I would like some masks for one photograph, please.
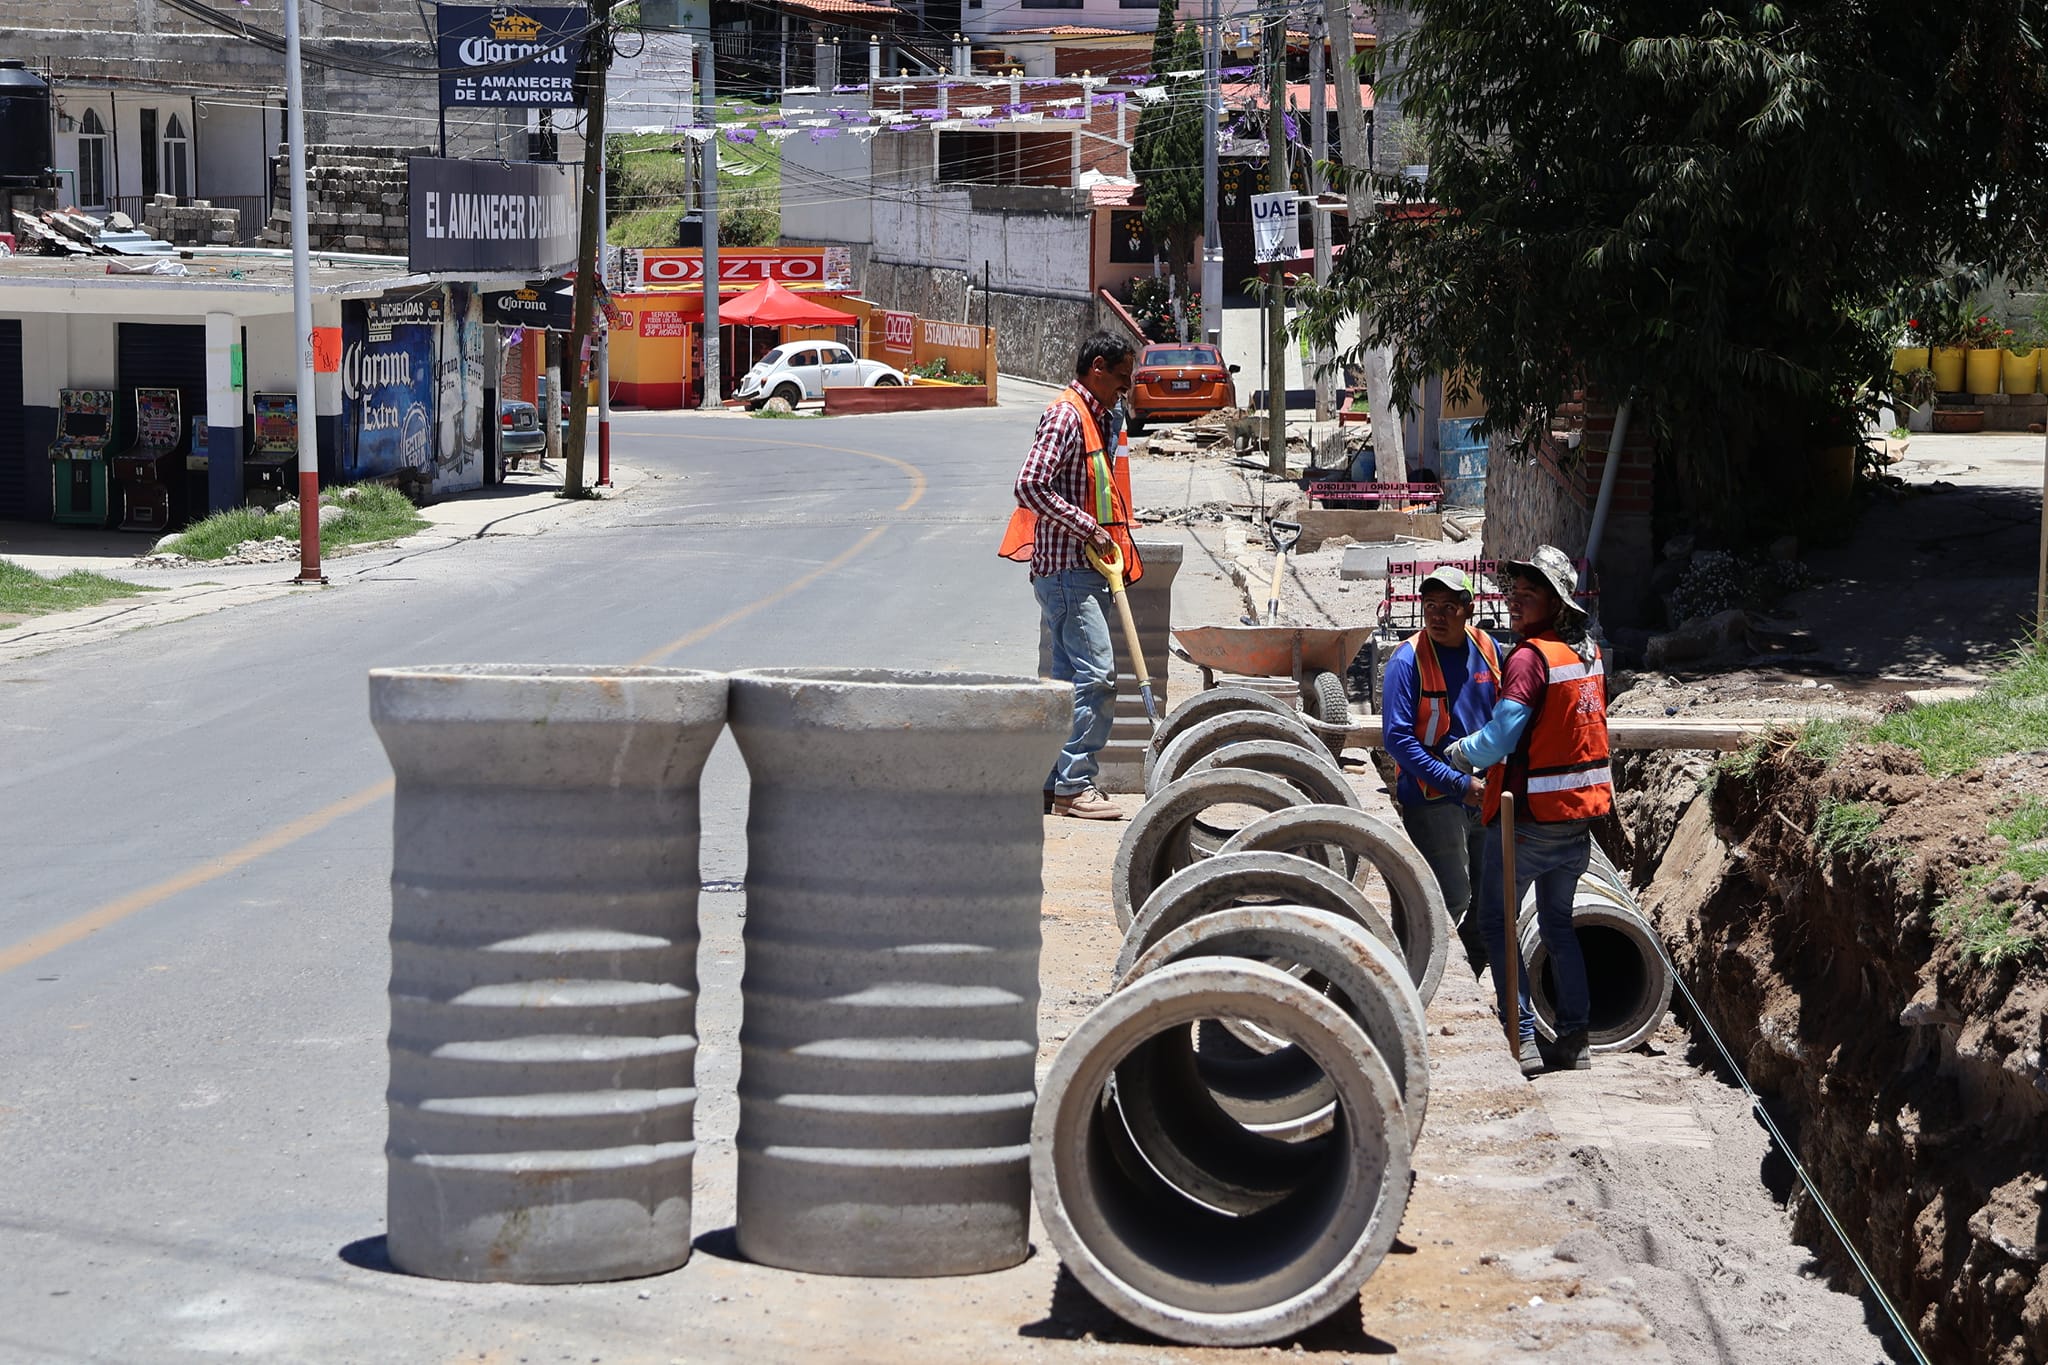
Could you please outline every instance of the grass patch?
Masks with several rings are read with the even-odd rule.
[[[1834,763],[1841,755],[1852,737],[1851,727],[1843,721],[1830,719],[1816,719],[1805,724],[1794,750],[1802,756],[1816,760],[1825,765]]]
[[[1882,822],[1883,810],[1878,804],[1869,802],[1845,802],[1829,797],[1823,799],[1812,828],[1812,838],[1823,849],[1832,853],[1859,852],[1872,848],[1875,834]]]
[[[321,503],[342,508],[341,515],[321,528],[320,542],[323,552],[348,546],[399,538],[424,528],[428,524],[405,495],[388,487],[367,484],[324,490]],[[296,513],[282,515],[246,507],[217,513],[188,528],[164,549],[197,560],[219,560],[244,543],[282,537],[297,542],[299,535],[299,519]]]
[[[1975,696],[1918,707],[1885,718],[1871,730],[1871,740],[1898,744],[1918,752],[1931,775],[1944,776],[1966,772],[1999,755],[2048,748],[2048,652],[2033,648],[2016,654]]]
[[[56,579],[47,578],[11,561],[0,560],[0,613],[31,616],[92,606],[106,601],[159,590],[80,570]],[[0,629],[14,623],[0,622]]]
[[[2029,795],[2010,814],[1988,822],[1988,833],[2005,839],[2012,846],[1997,862],[1968,870],[1962,890],[1939,906],[1934,917],[1937,929],[1956,941],[1965,957],[1991,966],[2041,949],[2041,941],[2013,926],[2011,904],[1994,902],[1989,897],[1990,885],[2008,872],[2028,884],[2048,878],[2048,824],[2048,802]]]
[[[793,410],[785,412],[762,407],[754,410],[749,415],[755,418],[774,420],[808,420],[821,418],[824,414],[797,411]]]

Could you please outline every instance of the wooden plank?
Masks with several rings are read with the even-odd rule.
[[[1734,751],[1774,728],[1801,725],[1805,717],[1751,718],[1609,716],[1608,724],[1610,747],[1619,750],[1686,749]],[[1347,747],[1378,748],[1384,746],[1380,718],[1366,716],[1349,725],[1345,741]]]

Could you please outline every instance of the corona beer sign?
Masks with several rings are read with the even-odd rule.
[[[583,104],[576,77],[584,52],[590,12],[582,7],[489,7],[443,4],[436,7],[442,107],[483,106],[531,108],[564,108]]]

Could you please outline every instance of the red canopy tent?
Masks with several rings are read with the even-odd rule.
[[[734,302],[720,305],[719,320],[722,325],[770,326],[854,326],[860,321],[855,315],[810,301],[788,289],[777,281],[769,280],[739,296]]]

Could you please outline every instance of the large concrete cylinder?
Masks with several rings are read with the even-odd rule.
[[[1042,1219],[1064,1265],[1099,1302],[1137,1326],[1176,1342],[1218,1346],[1254,1345],[1281,1339],[1357,1303],[1358,1290],[1393,1244],[1408,1197],[1411,1144],[1399,1089],[1365,1031],[1336,1003],[1274,966],[1233,957],[1174,962],[1138,977],[1104,1001],[1072,1032],[1046,1077],[1032,1129],[1032,1167]],[[1244,1021],[1290,1041],[1331,1080],[1336,1109],[1328,1133],[1298,1143],[1249,1132],[1221,1110],[1197,1074],[1171,1065],[1192,1025],[1226,1018]],[[1165,1172],[1142,1156],[1123,1097],[1139,1090],[1156,1106],[1148,1116],[1173,1134],[1176,1169]]]
[[[1656,931],[1636,910],[1632,898],[1589,868],[1574,890],[1573,930],[1586,965],[1590,1005],[1588,1039],[1591,1052],[1629,1051],[1651,1036],[1668,1009],[1673,985],[1669,967],[1655,939]],[[1517,928],[1538,1030],[1546,1038],[1556,1037],[1554,984],[1549,965],[1549,950],[1542,939],[1533,884],[1523,899]]]
[[[1125,794],[1145,791],[1146,758],[1154,727],[1147,714],[1120,620],[1112,608],[1108,624],[1115,652],[1117,687],[1111,736],[1099,756],[1098,786],[1107,793]],[[1183,547],[1179,542],[1137,540],[1136,545],[1145,569],[1142,578],[1128,589],[1128,599],[1150,677],[1155,702],[1163,718],[1168,712],[1168,644],[1171,625],[1171,588],[1182,563]],[[1042,677],[1050,674],[1051,650],[1050,638],[1041,623],[1039,671]]]
[[[544,1283],[591,1281],[657,1273],[683,1264],[691,1247],[700,770],[723,725],[728,684],[720,674],[653,669],[462,664],[371,672],[371,717],[396,774],[392,892],[387,1251],[399,1269],[436,1278]]]
[[[964,674],[819,669],[742,672],[732,678],[732,727],[752,778],[739,1091],[737,1237],[743,1255],[781,1268],[851,1275],[922,1276],[998,1270],[1026,1257],[1044,834],[1040,787],[1071,726],[1072,689],[1065,683]]]

